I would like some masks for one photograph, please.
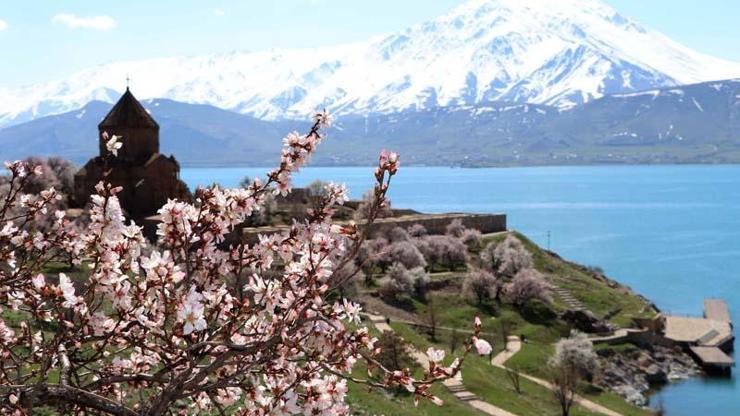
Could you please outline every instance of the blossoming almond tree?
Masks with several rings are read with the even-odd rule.
[[[262,206],[268,192],[289,193],[292,174],[304,165],[321,141],[330,118],[319,112],[308,135],[291,133],[285,139],[279,167],[268,173],[266,181],[255,180],[247,189],[222,190],[217,187],[197,189],[195,204],[172,200],[162,207],[156,246],[149,246],[137,225],[125,222],[116,194],[121,190],[101,182],[92,198],[91,225],[81,232],[73,230],[63,212],[49,212],[49,206],[59,196],[53,188],[33,197],[19,192],[35,168],[20,162],[6,164],[11,174],[10,190],[0,204],[0,413],[23,415],[40,406],[49,406],[64,414],[158,415],[211,413],[253,415],[333,415],[349,413],[345,400],[348,381],[383,388],[401,384],[418,398],[442,402],[427,392],[433,383],[455,375],[473,346],[486,353],[491,346],[474,337],[466,344],[465,355],[444,367],[442,351],[429,350],[430,364],[421,378],[414,378],[406,371],[389,371],[377,362],[375,340],[360,323],[360,306],[346,300],[329,303],[326,296],[351,276],[334,277],[333,271],[347,266],[359,250],[368,228],[332,223],[333,206],[348,199],[345,187],[329,183],[320,203],[310,210],[307,221],[293,224],[285,234],[261,236],[258,244],[225,245],[225,236]],[[395,153],[382,153],[375,174],[374,198],[367,218],[371,224],[385,203],[388,187],[399,166]],[[87,271],[83,280],[46,272],[52,262],[69,259]],[[35,219],[54,215],[54,227],[41,231],[34,228]],[[351,372],[358,359],[367,363],[368,375],[359,376]],[[115,136],[105,143],[113,154],[121,147]],[[480,332],[479,319],[473,326]]]

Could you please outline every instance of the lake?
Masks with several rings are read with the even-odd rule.
[[[502,212],[508,214],[509,227],[521,231],[542,246],[550,248],[567,258],[584,264],[602,267],[610,277],[630,286],[656,303],[665,312],[701,315],[704,297],[722,297],[728,300],[734,323],[740,321],[740,166],[687,166],[631,166],[555,167],[468,169],[429,167],[402,167],[392,184],[390,195],[394,207],[410,208],[429,213],[454,212]],[[734,415],[740,413],[740,387],[735,377],[729,379],[695,379],[670,385],[659,393],[670,415]],[[306,168],[295,180],[298,187],[317,179],[345,182],[350,188],[352,197],[357,198],[372,185],[372,168]],[[217,182],[225,186],[236,186],[242,177],[263,175],[268,169],[244,168],[185,168],[180,176],[192,188],[196,185]]]

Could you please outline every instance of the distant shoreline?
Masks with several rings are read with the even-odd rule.
[[[638,164],[616,163],[576,164],[516,164],[494,165],[445,165],[423,164],[403,164],[402,158],[402,166],[408,168],[439,168],[462,169],[500,169],[523,168],[594,167],[668,167],[672,166],[679,167],[733,166],[740,166],[740,161],[736,163],[699,163],[695,162],[691,163],[648,163]],[[261,169],[272,169],[267,166],[244,164],[181,164],[181,169],[221,169],[238,168]],[[374,168],[375,166],[371,164],[344,165],[340,164],[309,164],[304,168]]]

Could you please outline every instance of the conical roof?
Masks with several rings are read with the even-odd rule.
[[[158,128],[159,126],[146,110],[127,88],[123,95],[99,125],[100,129],[118,127],[145,127]]]

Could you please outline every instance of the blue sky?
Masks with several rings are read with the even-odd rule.
[[[277,47],[300,47],[328,45],[365,39],[372,35],[391,32],[440,15],[461,2],[457,0],[242,0],[227,1],[167,0],[148,1],[138,0],[116,1],[88,0],[1,0],[0,9],[0,87],[14,86],[61,77],[74,71],[109,61],[180,55],[192,55],[239,50],[261,50]],[[740,12],[740,0],[605,0],[621,12],[699,51],[740,62],[740,26],[736,23]]]

